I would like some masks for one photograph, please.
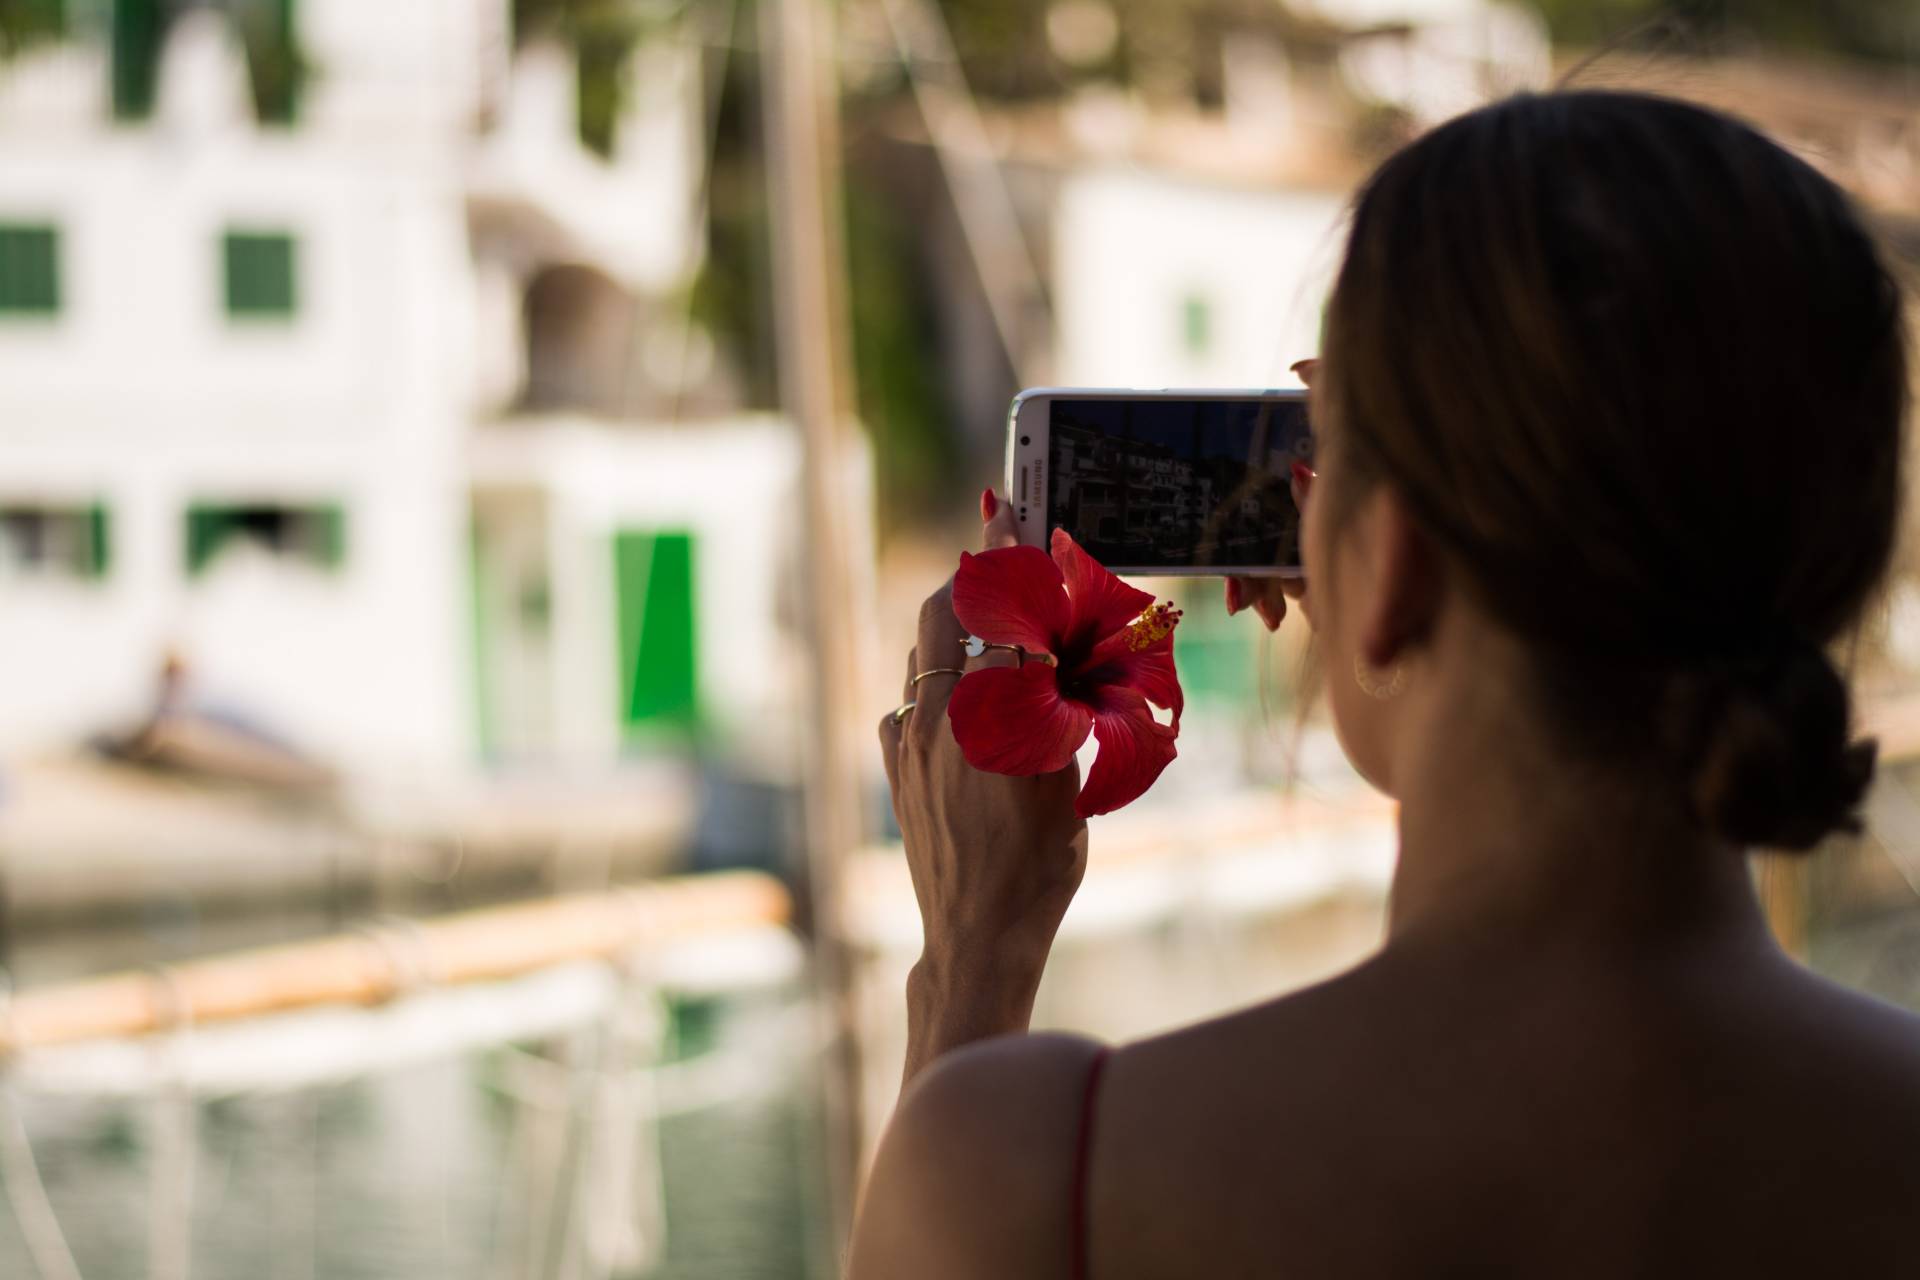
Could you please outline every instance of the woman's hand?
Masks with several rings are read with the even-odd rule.
[[[951,580],[922,605],[917,642],[909,658],[904,700],[914,709],[882,718],[880,736],[884,762],[924,928],[923,953],[909,980],[908,1080],[948,1048],[1027,1027],[1039,979],[1055,933],[1085,869],[1086,827],[1073,813],[1079,782],[1077,764],[1050,775],[1017,778],[976,770],[963,758],[946,716],[947,700],[960,675],[952,669],[1012,664],[1016,656],[999,649],[965,660],[966,633],[952,613]],[[983,494],[984,544],[989,549],[1017,544],[1011,508]]]
[[[1308,586],[1303,578],[1228,577],[1225,584],[1225,607],[1229,617],[1247,608],[1252,608],[1269,631],[1276,630],[1286,615],[1288,600],[1303,600]],[[1301,463],[1296,463],[1291,483],[1292,496],[1297,510],[1304,512],[1311,486],[1312,472]],[[1311,390],[1317,368],[1318,359],[1304,359],[1290,367]]]

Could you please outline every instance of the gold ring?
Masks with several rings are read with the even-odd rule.
[[[967,673],[962,669],[956,668],[933,668],[913,676],[909,684],[909,688],[916,687],[923,680],[933,675],[952,674],[960,677]]]
[[[1016,656],[1018,666],[1023,667],[1029,660],[1052,666],[1058,666],[1058,660],[1050,653],[1029,651],[1023,645],[986,641],[976,636],[970,636],[960,641],[968,658],[977,658],[992,650],[1007,650]]]
[[[1022,646],[1016,644],[989,642],[977,636],[970,636],[959,641],[969,659],[983,656],[989,650],[1005,650],[1013,652],[1024,657],[1026,652]]]
[[[916,701],[909,700],[894,710],[891,714],[891,720],[896,725],[901,725],[914,710],[916,706]]]

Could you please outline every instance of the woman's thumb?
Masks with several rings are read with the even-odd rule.
[[[983,491],[981,502],[981,513],[984,524],[983,535],[983,549],[993,549],[1018,545],[1018,531],[1014,513],[1011,504],[999,498],[992,488]]]

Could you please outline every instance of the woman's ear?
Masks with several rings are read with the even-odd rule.
[[[1432,632],[1448,586],[1438,546],[1415,519],[1404,501],[1388,484],[1378,484],[1367,498],[1364,518],[1371,526],[1366,544],[1373,561],[1373,590],[1359,635],[1359,655],[1370,667],[1389,668],[1404,660],[1408,649],[1423,643]]]

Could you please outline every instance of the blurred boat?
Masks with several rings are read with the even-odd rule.
[[[5,773],[0,799],[0,933],[11,939],[84,921],[139,918],[160,911],[205,916],[295,904],[340,915],[415,907],[420,889],[457,881],[468,901],[511,891],[653,876],[673,869],[693,835],[697,788],[684,765],[644,763],[594,776],[520,776],[507,781],[412,789],[343,788],[322,771],[257,750],[205,724],[187,721],[145,740],[139,755],[70,754],[19,761]]]

